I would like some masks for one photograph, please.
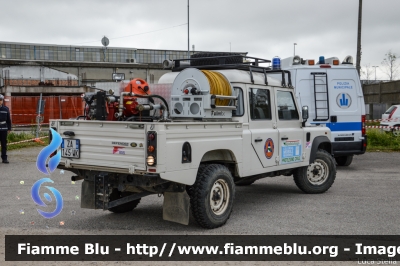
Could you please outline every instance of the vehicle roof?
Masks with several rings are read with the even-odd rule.
[[[286,66],[282,66],[282,69],[321,69],[321,65],[319,64],[315,64],[317,65],[296,65]],[[348,64],[343,64],[339,65],[331,65],[331,67],[329,68],[322,68],[325,69],[354,69],[356,68],[352,65]],[[326,65],[328,64],[324,64],[322,65]]]
[[[212,70],[222,74],[228,79],[230,83],[243,83],[252,84],[251,79],[249,71],[240,70],[234,69],[227,69],[225,70]],[[173,83],[175,79],[180,72],[171,72],[165,74],[159,79],[158,83],[163,84]],[[254,81],[254,84],[261,85],[265,85],[265,78],[263,73],[252,72]],[[267,76],[268,86],[275,86],[282,87],[282,82],[278,79]]]

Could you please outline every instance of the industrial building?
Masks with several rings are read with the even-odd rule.
[[[159,78],[165,73],[171,71],[162,68],[162,62],[167,59],[178,59],[187,58],[188,50],[162,50],[108,47],[96,46],[75,46],[5,42],[0,42],[0,91],[6,98],[6,104],[11,109],[13,122],[19,124],[29,123],[35,119],[36,113],[36,107],[40,93],[46,101],[44,118],[45,122],[53,118],[69,118],[81,114],[83,109],[80,97],[81,94],[91,90],[84,85],[101,87],[103,83],[108,86],[113,80],[113,74],[118,73],[126,80],[137,78],[143,79],[150,83],[157,83]],[[190,50],[190,54],[196,53]]]

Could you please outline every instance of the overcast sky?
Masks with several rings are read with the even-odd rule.
[[[347,55],[352,55],[356,59],[358,0],[195,0],[190,0],[190,50],[194,44],[197,51],[220,51],[247,52],[252,56],[270,59],[275,56],[283,58],[293,55],[294,42],[297,44],[295,53],[306,59],[311,58],[317,59],[321,54],[327,57],[336,56],[341,60]],[[100,40],[104,35],[110,39],[110,47],[121,47],[153,49],[187,50],[187,6],[188,0],[58,0],[19,0],[7,1],[3,0],[0,6],[0,40],[8,42],[38,43],[83,46],[101,46]],[[377,79],[387,79],[382,72],[382,59],[389,50],[400,55],[400,0],[363,0],[362,43],[362,65],[381,66],[377,70]]]

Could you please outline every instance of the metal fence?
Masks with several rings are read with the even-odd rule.
[[[61,79],[57,78],[51,79],[46,79],[43,81],[38,80],[40,79],[10,79],[6,77],[4,79],[4,85],[7,86],[51,86],[70,87],[74,87],[78,86],[78,80],[68,79]]]
[[[81,97],[77,96],[43,96],[41,100],[45,101],[45,105],[42,123],[48,123],[49,119],[65,119],[74,118],[80,115],[83,115],[84,103]],[[38,96],[12,96],[7,98],[6,106],[7,104],[9,106],[13,125],[30,125],[36,123],[37,112],[37,108],[40,97]]]

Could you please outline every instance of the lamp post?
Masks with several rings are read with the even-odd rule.
[[[298,43],[294,43],[294,57],[295,55],[295,47],[297,44]]]
[[[375,82],[376,80],[376,68],[380,66],[373,66],[371,67],[375,68]]]

